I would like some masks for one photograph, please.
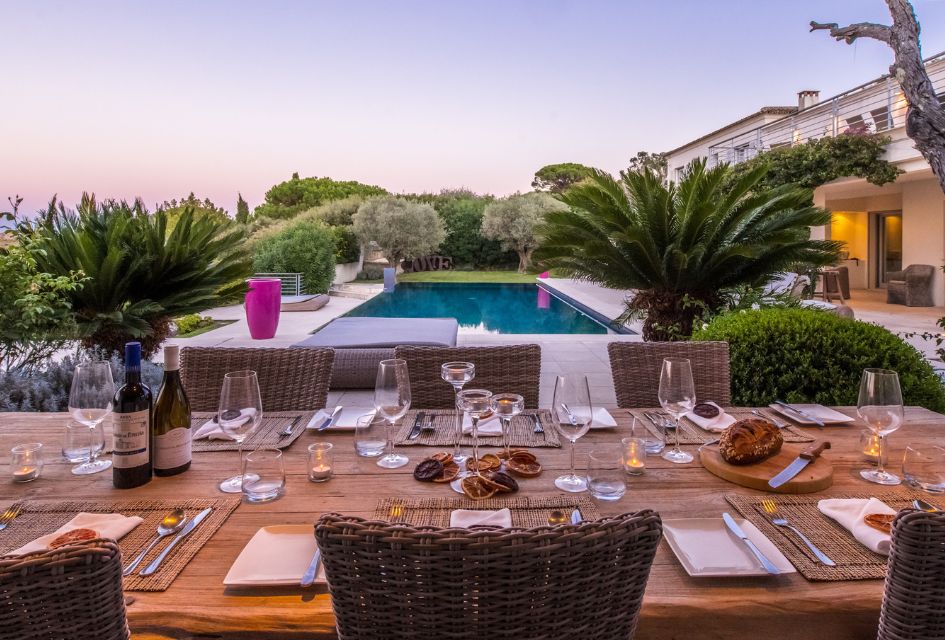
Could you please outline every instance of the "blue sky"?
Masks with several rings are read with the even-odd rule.
[[[820,89],[824,98],[886,72],[893,55],[884,45],[864,40],[851,47],[807,30],[808,21],[889,21],[883,0],[548,1],[256,2],[67,2],[0,0],[4,52],[0,59],[0,200],[19,192],[32,211],[56,193],[72,204],[85,189],[104,197],[142,197],[150,204],[193,192],[233,211],[238,190],[255,206],[270,186],[295,172],[378,184],[398,193],[462,186],[499,195],[528,189],[533,172],[546,163],[576,161],[616,172],[639,150],[667,150],[766,105],[795,104],[798,89]],[[945,0],[916,0],[926,56],[945,50]]]

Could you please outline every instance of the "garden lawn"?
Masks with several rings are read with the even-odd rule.
[[[430,271],[398,274],[397,281],[402,283],[407,282],[461,283],[535,283],[537,274],[531,273],[521,274],[516,271],[469,271],[451,270],[449,271]]]

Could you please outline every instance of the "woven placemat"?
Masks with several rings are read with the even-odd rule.
[[[433,411],[429,410],[408,411],[402,420],[395,437],[395,444],[402,446],[422,445],[427,446],[454,446],[456,438],[456,412],[448,410]],[[511,422],[510,447],[561,447],[558,430],[553,425],[550,413],[546,410],[529,410],[513,418]],[[408,441],[407,437],[412,430],[417,414],[421,411],[425,414],[423,424],[428,425],[432,416],[434,428],[422,430],[417,438]],[[479,447],[501,447],[503,440],[501,436],[479,436]],[[462,445],[472,446],[473,442],[471,435],[465,433],[462,438]],[[534,433],[536,414],[543,427],[543,433]]]
[[[872,579],[882,579],[886,576],[887,557],[869,550],[855,539],[849,531],[818,510],[817,504],[825,496],[797,495],[760,496],[729,495],[725,498],[743,516],[754,524],[792,563],[805,578],[812,581],[842,581]],[[764,499],[771,499],[777,506],[778,514],[798,529],[838,565],[831,567],[818,563],[803,543],[788,529],[775,526],[768,519],[761,504]],[[896,511],[912,507],[912,498],[921,497],[927,500],[928,496],[902,488],[880,493],[854,493],[829,497],[867,499],[874,496]],[[932,501],[937,506],[945,509],[945,500]]]
[[[258,429],[244,441],[242,447],[243,451],[250,451],[262,447],[284,449],[294,442],[306,429],[307,424],[316,413],[311,411],[287,411],[285,412],[264,412],[262,421]],[[192,447],[192,452],[227,451],[234,451],[238,449],[237,443],[232,441],[208,439],[193,440]],[[194,432],[209,420],[213,418],[216,414],[212,412],[198,412],[191,415],[191,425]],[[294,421],[294,425],[290,435],[283,436],[278,433]]]
[[[719,433],[707,431],[702,429],[686,418],[682,418],[679,424],[680,445],[697,444],[703,444],[719,438]],[[791,426],[787,426],[780,430],[785,442],[794,443],[805,443],[814,442],[815,438],[808,435]],[[661,429],[643,415],[643,410],[636,410],[631,412],[650,433],[656,437],[663,437]],[[725,410],[735,417],[741,419],[759,416],[752,413],[751,409],[739,408],[733,408]],[[666,434],[666,442],[672,445],[674,436],[671,432]]]
[[[421,526],[449,527],[450,512],[457,509],[486,510],[511,509],[512,527],[529,528],[543,526],[548,526],[548,519],[553,511],[562,511],[569,517],[573,509],[578,509],[585,521],[597,520],[600,516],[597,507],[587,495],[572,495],[564,496],[549,496],[523,497],[483,500],[474,500],[464,497],[438,498],[385,498],[378,501],[374,516],[377,520]]]
[[[0,555],[10,552],[41,536],[51,533],[68,522],[80,512],[97,513],[118,513],[128,516],[140,516],[144,521],[119,541],[123,564],[129,563],[155,538],[157,526],[166,514],[176,508],[183,508],[190,519],[210,506],[213,510],[193,531],[180,542],[165,560],[158,571],[150,576],[143,577],[135,573],[123,579],[123,589],[130,591],[164,591],[238,506],[241,498],[234,497],[214,499],[91,501],[50,502],[20,501],[21,513],[0,535]],[[169,539],[157,545],[138,566],[143,569],[169,544]]]

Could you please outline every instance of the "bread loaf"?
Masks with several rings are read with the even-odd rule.
[[[724,461],[734,465],[746,465],[756,463],[766,459],[779,452],[783,444],[783,438],[778,428],[768,421],[758,418],[742,419],[726,429],[721,435],[719,445],[719,452]]]

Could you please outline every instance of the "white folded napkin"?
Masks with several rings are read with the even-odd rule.
[[[466,528],[478,525],[490,525],[508,528],[512,527],[511,512],[507,507],[499,510],[470,510],[460,509],[452,511],[450,515],[450,527],[459,528]]]
[[[717,432],[723,431],[737,421],[735,417],[725,412],[720,406],[713,402],[705,402],[719,409],[719,415],[713,418],[704,418],[695,414],[694,412],[689,412],[683,415],[701,428],[708,431]]]
[[[76,529],[85,528],[96,531],[99,537],[119,540],[141,523],[143,518],[135,516],[126,516],[119,514],[104,514],[80,512],[74,518],[54,532],[40,537],[11,552],[10,555],[22,555],[38,551],[44,551],[48,549],[48,544],[62,534]]]
[[[497,414],[492,414],[489,418],[479,419],[477,431],[479,436],[493,437],[502,435],[502,424]],[[472,434],[472,419],[468,414],[464,414],[463,421],[463,434]]]
[[[354,429],[359,418],[366,415],[372,415],[372,423],[377,415],[376,409],[368,407],[343,407],[333,424],[326,429]],[[305,427],[309,429],[318,429],[331,415],[334,408],[320,409]]]
[[[192,437],[193,440],[204,439],[233,440],[232,436],[227,433],[220,424],[212,418],[198,428],[194,433]],[[234,428],[247,421],[252,419],[256,414],[256,408],[248,408],[241,411],[240,416],[232,420],[226,422],[227,426]]]
[[[593,412],[591,428],[609,428],[616,427],[617,425],[616,421],[606,408],[598,407],[593,410]]]
[[[859,542],[873,551],[884,555],[888,555],[891,543],[891,536],[866,524],[863,517],[869,514],[889,514],[894,515],[898,513],[876,498],[867,499],[826,499],[818,502],[818,507],[820,511],[837,522],[852,533]]]

